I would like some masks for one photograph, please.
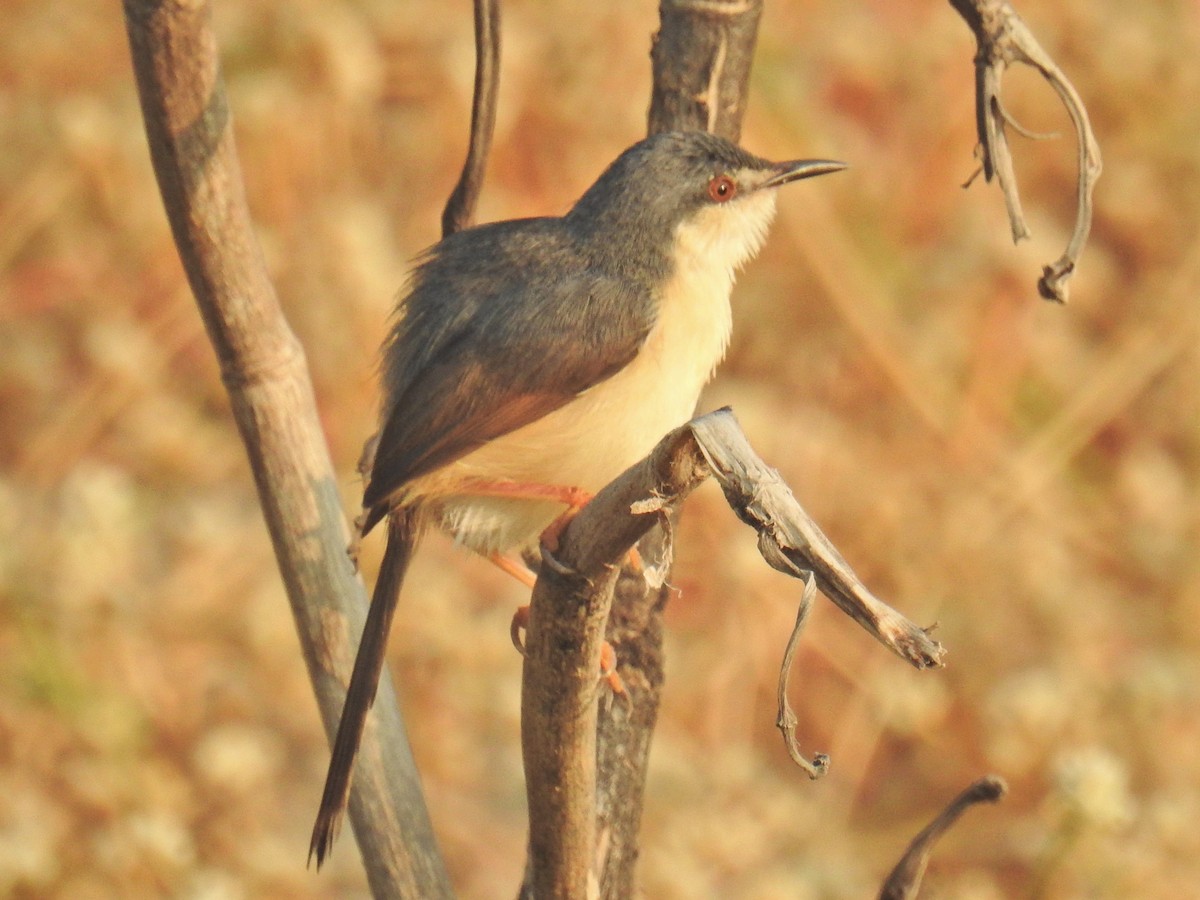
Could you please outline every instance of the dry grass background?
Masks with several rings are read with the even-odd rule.
[[[950,654],[944,672],[912,672],[823,603],[802,646],[794,692],[805,749],[831,752],[832,773],[814,785],[790,767],[773,727],[773,679],[798,596],[798,586],[766,570],[714,489],[689,501],[675,576],[683,594],[669,608],[669,681],[652,764],[641,880],[650,898],[869,897],[910,836],[957,790],[985,771],[1005,775],[1013,791],[1000,807],[971,812],[937,855],[928,897],[1200,897],[1200,353],[1200,154],[1198,5],[1026,0],[1020,8],[1088,100],[1105,155],[1095,229],[1066,309],[1036,299],[1034,277],[1063,247],[1073,213],[1074,154],[1069,139],[1016,146],[1034,240],[1014,250],[995,188],[958,189],[972,170],[971,35],[945,2],[777,1],[765,12],[743,143],[763,155],[842,157],[850,172],[787,189],[770,243],[736,290],[735,343],[703,406],[733,403],[746,430],[877,594],[920,622],[937,621]],[[242,451],[167,229],[147,158],[117,4],[2,0],[0,13],[0,895],[20,896],[331,897],[366,893],[349,832],[320,876],[303,868],[327,753]],[[473,58],[467,2],[252,3],[218,2],[217,20],[250,199],[286,311],[306,347],[349,511],[358,497],[353,464],[374,417],[373,355],[408,259],[436,237],[437,215],[463,154]],[[436,826],[463,897],[510,897],[520,877],[525,827],[518,736],[519,663],[505,630],[521,591],[488,565],[430,538],[405,589],[391,650]],[[644,126],[654,2],[573,3],[508,0],[499,128],[481,218],[561,212]],[[1009,81],[1012,110],[1036,131],[1069,128],[1050,91],[1020,72]],[[380,548],[372,541],[364,565],[372,576]]]

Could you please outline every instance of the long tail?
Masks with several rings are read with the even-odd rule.
[[[411,507],[397,509],[389,514],[386,548],[364,627],[333,748],[323,794],[310,842],[309,862],[316,856],[318,871],[331,849],[347,804],[353,766],[360,744],[368,712],[373,704],[384,661],[387,640],[398,597],[419,532],[418,509]]]

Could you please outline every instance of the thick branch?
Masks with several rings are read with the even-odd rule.
[[[715,473],[738,517],[760,530],[760,549],[769,564],[799,578],[810,570],[824,593],[889,648],[918,668],[939,665],[943,650],[926,632],[872,597],[773,471],[767,468],[750,447],[731,411],[721,410],[699,418],[666,436],[648,457],[607,486],[566,528],[557,555],[543,554],[542,571],[532,599],[523,678],[522,737],[530,815],[530,867],[525,896],[585,897],[589,878],[605,861],[595,859],[596,755],[595,737],[600,654],[619,567],[630,547],[709,475]]]
[[[216,353],[249,460],[327,733],[335,732],[353,659],[352,635],[361,634],[365,605],[363,590],[345,554],[347,530],[301,347],[286,323],[266,271],[246,205],[207,2],[187,4],[125,0],[125,17],[152,160],[181,259]],[[365,735],[348,810],[376,896],[449,896],[449,881],[434,842],[409,745],[389,678],[380,685],[374,725]]]
[[[1037,286],[1044,299],[1065,303],[1068,297],[1067,281],[1073,273],[1090,231],[1092,216],[1092,193],[1102,168],[1100,152],[1083,102],[1073,85],[1037,40],[1007,0],[950,0],[951,4],[963,17],[976,37],[976,118],[982,169],[987,181],[997,176],[1007,206],[1014,242],[1030,236],[1021,206],[1012,158],[1007,139],[1006,125],[1015,125],[1006,112],[1001,101],[1002,77],[1007,66],[1015,62],[1035,67],[1057,92],[1071,118],[1076,133],[1078,161],[1076,222],[1067,248],[1059,259],[1045,267]]]
[[[663,498],[664,506],[685,496],[709,474],[687,425],[666,436],[648,457],[627,471],[597,495],[568,526],[556,557],[544,554],[542,571],[532,597],[523,674],[522,733],[530,823],[529,871],[523,895],[535,897],[586,897],[595,864],[597,699],[601,648],[620,566],[630,549],[660,518],[631,511],[648,496]]]
[[[655,37],[651,52],[654,78],[654,87],[649,115],[649,130],[651,134],[669,130],[705,130],[737,142],[748,94],[749,77],[762,9],[762,0],[660,0],[661,29]]]
[[[666,585],[671,559],[671,532],[667,515],[662,516],[663,527],[654,527],[639,545],[641,557],[658,577],[649,580],[627,572],[619,579],[606,636],[616,653],[630,702],[609,703],[600,710],[597,740],[597,831],[596,866],[600,872],[600,896],[608,899],[634,896],[642,809],[650,747],[664,678],[663,613],[671,591]],[[670,130],[708,130],[736,140],[741,131],[762,0],[664,1],[660,4],[660,28],[651,53],[654,84],[648,120],[648,133]]]

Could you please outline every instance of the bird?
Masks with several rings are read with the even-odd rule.
[[[468,228],[445,237],[418,258],[400,300],[381,354],[382,401],[379,430],[363,459],[365,486],[357,539],[387,519],[387,545],[351,677],[310,846],[319,867],[330,851],[348,799],[353,764],[378,683],[400,585],[419,536],[430,527],[441,530],[520,577],[527,571],[514,556],[583,505],[590,496],[650,451],[663,435],[692,418],[702,390],[726,352],[732,328],[731,293],[738,270],[760,250],[774,215],[777,189],[790,182],[841,170],[846,164],[821,158],[770,162],[721,137],[705,132],[663,132],[641,140],[620,154],[564,215],[503,221]]]

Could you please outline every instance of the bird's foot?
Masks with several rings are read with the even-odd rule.
[[[570,522],[593,498],[594,494],[579,488],[565,487],[553,498],[566,504],[567,508],[543,530],[540,537],[541,545],[552,553],[558,551],[562,533]]]
[[[520,633],[527,628],[530,614],[530,606],[527,604],[517,608],[513,615],[510,625],[510,635],[513,645],[522,656],[526,654],[523,640]]]
[[[617,669],[617,659],[615,650],[606,639],[601,646],[600,669],[600,677],[607,684],[614,695],[621,696],[628,700],[628,695]],[[525,605],[518,608],[513,615],[510,626],[510,636],[515,648],[524,656],[525,648],[521,633],[528,625],[530,613],[530,605]]]

